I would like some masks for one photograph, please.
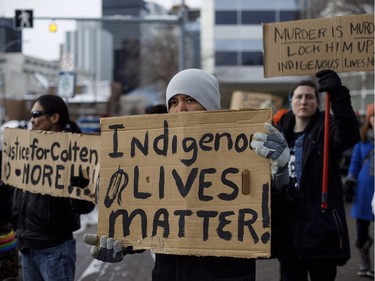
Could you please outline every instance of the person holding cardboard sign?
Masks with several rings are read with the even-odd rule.
[[[285,137],[291,152],[289,167],[290,182],[280,192],[272,194],[271,206],[272,212],[272,238],[271,247],[273,254],[280,261],[281,269],[281,277],[283,281],[307,281],[309,276],[311,281],[333,281],[336,277],[337,266],[344,265],[350,257],[349,239],[343,200],[342,183],[339,167],[339,157],[341,152],[352,146],[359,140],[358,123],[351,105],[349,90],[341,84],[341,80],[335,71],[328,70],[322,70],[315,75],[319,78],[319,88],[313,81],[305,80],[295,85],[290,94],[292,109],[281,118],[278,127]],[[330,119],[330,126],[329,137],[330,143],[327,209],[321,208],[322,198],[322,178],[324,146],[324,112],[319,111],[319,100],[318,93],[327,91],[330,95],[333,115]]]
[[[247,281],[255,280],[255,259],[235,258],[234,257],[194,256],[156,253],[155,267],[152,272],[152,281],[167,280],[188,280],[195,281],[218,280],[249,280]],[[213,110],[221,110],[219,84],[217,79],[213,76],[199,69],[187,69],[178,73],[173,77],[168,85],[166,93],[166,102],[169,113],[174,113]],[[104,262],[117,262],[122,261],[125,254],[133,253],[132,248],[130,247],[123,248],[120,241],[105,236],[99,237],[93,234],[84,234],[84,242],[92,246],[90,252],[93,257]],[[285,139],[281,136],[275,128],[275,133],[270,144],[274,147],[278,147],[277,151],[269,157],[275,160],[273,164],[276,172],[278,164],[283,167],[289,162],[288,151]],[[277,161],[282,154],[285,160]]]
[[[85,214],[91,212],[95,206],[92,202],[76,199],[31,193],[15,187],[14,193],[12,211],[15,224],[16,234],[18,245],[21,252],[21,257],[23,276],[23,281],[54,280],[63,280],[70,281],[74,280],[76,255],[75,241],[72,232],[80,228],[80,214]],[[64,101],[59,97],[54,95],[42,95],[35,100],[31,111],[31,118],[32,130],[54,131],[56,132],[67,131],[75,133],[80,133],[78,126],[70,120],[69,115],[68,108]],[[71,185],[80,187],[84,187],[88,184],[88,180],[81,176],[71,178]]]

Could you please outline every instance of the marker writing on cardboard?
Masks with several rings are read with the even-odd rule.
[[[179,139],[178,135],[170,135],[168,122],[164,119],[163,128],[163,132],[152,140],[150,140],[148,131],[145,132],[142,139],[134,137],[131,139],[129,156],[133,158],[136,157],[138,152],[145,156],[149,156],[151,146],[152,150],[156,155],[165,156],[176,154],[181,150],[185,153],[190,153],[192,157],[180,159],[181,163],[188,167],[194,164],[199,156],[199,151],[218,151],[224,148],[229,151],[233,150],[238,153],[241,153],[247,150],[252,150],[250,143],[252,138],[252,134],[247,135],[244,133],[240,133],[235,136],[227,132],[217,133],[204,133],[198,138],[189,136]],[[114,129],[113,136],[113,151],[108,154],[110,158],[118,158],[120,154],[125,156],[124,152],[119,152],[118,143],[118,128],[125,126],[119,124],[108,127]]]
[[[195,211],[188,209],[176,209],[171,213],[165,208],[156,209],[152,219],[151,231],[148,224],[150,214],[140,207],[132,210],[120,209],[113,211],[109,214],[109,226],[108,233],[110,237],[114,237],[115,233],[115,227],[119,222],[122,226],[122,234],[125,238],[131,234],[132,224],[138,225],[143,240],[150,236],[157,236],[160,228],[162,238],[170,238],[170,226],[178,228],[177,234],[178,238],[183,238],[189,235],[186,225],[189,219],[195,222],[200,221],[199,225],[202,230],[202,241],[207,241],[209,238],[210,229],[214,228],[219,238],[228,241],[235,239],[238,241],[244,241],[246,235],[246,230],[255,244],[260,241],[264,244],[268,243],[270,239],[270,231],[269,233],[270,219],[268,209],[268,199],[269,185],[264,184],[262,194],[262,224],[265,231],[260,237],[253,226],[258,219],[258,214],[254,209],[248,208],[241,208],[236,212],[232,210],[221,211],[206,209],[199,209]],[[225,227],[232,223],[236,223],[237,233],[229,232]],[[173,223],[177,221],[177,225]]]

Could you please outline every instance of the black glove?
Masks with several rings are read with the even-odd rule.
[[[337,73],[335,71],[331,70],[322,70],[316,73],[316,77],[319,78],[319,87],[318,91],[321,92],[335,93],[341,88],[342,84],[341,85],[341,80]]]
[[[355,196],[355,190],[357,182],[354,178],[350,177],[347,177],[344,181],[344,186],[343,184],[344,191],[344,198],[345,202],[349,203],[353,202],[353,200]]]
[[[79,172],[79,176],[72,176],[70,179],[70,185],[73,186],[83,188],[87,187],[90,181],[89,180],[87,177],[83,176],[83,173],[81,169]]]

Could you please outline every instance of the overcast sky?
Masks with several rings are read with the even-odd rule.
[[[13,18],[16,9],[32,9],[35,17],[101,17],[101,6],[102,0],[14,0],[0,0],[0,17],[9,17]],[[33,29],[24,29],[23,34],[23,53],[32,56],[49,60],[55,60],[59,59],[59,45],[64,42],[65,35],[65,31],[70,31],[75,30],[75,21],[57,21],[58,29],[57,33],[50,33],[48,29],[49,20],[35,20]],[[156,2],[168,8],[175,4],[181,3],[182,0],[150,0],[150,2]],[[203,0],[185,0],[186,4],[192,7],[198,7]]]

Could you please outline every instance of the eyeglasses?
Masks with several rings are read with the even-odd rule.
[[[44,115],[48,115],[49,113],[45,111],[31,111],[31,118],[36,118],[40,117]]]

